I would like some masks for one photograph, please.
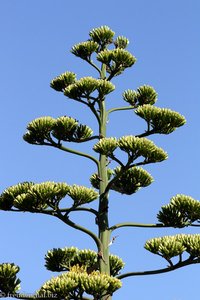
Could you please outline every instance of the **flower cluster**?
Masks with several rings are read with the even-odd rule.
[[[98,271],[94,271],[89,274],[84,266],[80,267],[79,265],[74,265],[68,272],[53,278],[45,283],[39,290],[36,295],[53,294],[57,296],[57,298],[61,299],[63,298],[67,300],[73,299],[75,294],[82,295],[86,293],[93,296],[98,299],[104,295],[112,295],[116,290],[120,288],[122,284],[120,280],[114,277],[110,276],[106,274],[102,274]]]
[[[75,142],[79,143],[85,141],[92,136],[93,132],[91,128],[85,125],[77,123],[78,121],[71,117],[64,116],[56,119],[51,117],[41,117],[36,119],[29,123],[27,127],[27,131],[23,137],[25,141],[31,144],[42,145],[47,144],[51,144],[56,145],[56,142],[54,142],[53,137],[58,140],[57,144],[60,144],[60,141]]]
[[[140,106],[135,112],[136,114],[142,118],[147,122],[148,126],[151,126],[153,130],[154,133],[168,134],[172,132],[177,128],[185,124],[186,120],[185,120],[184,116],[183,116],[177,112],[173,111],[169,109],[156,107],[149,104],[145,104],[147,105]]]
[[[64,248],[55,248],[52,250],[48,251],[45,257],[45,261],[46,261],[45,265],[47,269],[55,272],[68,271],[75,265],[83,266],[86,268],[87,272],[91,272],[91,270],[98,270],[99,268],[98,259],[98,255],[96,251],[84,249],[85,250],[80,250],[77,248],[73,247],[67,248],[68,247]],[[110,254],[109,258],[110,264],[110,274],[115,277],[124,266],[122,259],[115,255]]]
[[[13,264],[7,263],[2,263],[4,264],[0,264],[0,293],[4,294],[5,296],[8,294],[15,294],[20,288],[20,281],[17,277],[16,275],[19,271],[20,270],[19,267]]]
[[[37,184],[30,182],[24,182],[10,187],[3,192],[0,196],[0,210],[9,210],[13,207],[20,210],[33,212],[37,211],[39,212],[49,207],[53,208],[57,208],[60,202],[65,196],[69,196],[73,201],[73,206],[79,206],[83,204],[88,203],[98,198],[98,193],[94,189],[76,185],[71,186],[65,183],[45,182]]]
[[[134,90],[129,90],[131,89],[126,90],[123,94],[123,99],[131,105],[135,107],[147,104],[153,105],[157,100],[157,94],[154,88],[148,85],[142,85],[144,86],[140,86],[136,91]]]
[[[112,83],[106,80],[102,79],[96,79],[92,77],[84,77],[72,84],[67,86],[64,90],[64,95],[70,98],[77,100],[84,98],[89,99],[90,97],[95,91],[98,92],[98,97],[97,95],[96,99],[100,99],[106,95],[114,91],[115,87]]]
[[[141,187],[145,187],[150,185],[153,182],[153,178],[148,172],[141,168],[137,167],[133,167],[124,172],[121,167],[117,167],[114,171],[114,177],[116,177],[116,180],[114,180],[112,186],[111,184],[111,189],[121,193],[124,194],[130,195],[138,191]]]
[[[171,198],[170,203],[166,205],[161,207],[161,209],[158,214],[157,217],[160,222],[167,226],[177,227],[181,228],[192,224],[192,223],[196,221],[200,222],[200,201],[196,200],[189,196],[179,194]]]
[[[176,256],[180,256],[184,251],[188,253],[192,259],[199,258],[200,258],[200,234],[177,234],[179,235],[171,236],[165,236],[151,239],[145,243],[145,249],[153,253],[161,256],[165,258],[166,259],[170,259]]]
[[[112,137],[110,138],[102,138],[98,143],[94,145],[93,149],[98,153],[108,156],[112,158],[113,156],[113,152],[118,148],[125,152],[135,160],[139,157],[144,157],[146,163],[155,162],[160,162],[166,159],[167,159],[167,154],[162,149],[158,147],[151,141],[145,138],[141,138],[133,136],[123,136],[123,137],[117,140],[117,139]]]

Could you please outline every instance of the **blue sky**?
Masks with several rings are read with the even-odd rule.
[[[155,182],[149,187],[130,197],[122,197],[116,193],[111,193],[110,214],[111,224],[124,221],[134,221],[144,223],[156,223],[156,215],[161,206],[167,203],[172,196],[182,193],[199,199],[199,111],[200,107],[199,102],[200,88],[199,81],[200,59],[200,25],[199,18],[200,4],[198,0],[171,0],[165,1],[153,0],[95,1],[33,0],[1,0],[0,7],[1,48],[0,96],[1,100],[1,165],[0,182],[2,191],[9,186],[25,181],[43,182],[48,180],[89,186],[89,176],[96,170],[87,160],[62,153],[54,149],[29,145],[21,139],[28,123],[35,118],[46,115],[55,117],[68,115],[78,119],[84,124],[95,125],[87,111],[83,111],[81,106],[69,100],[49,87],[50,80],[67,70],[76,72],[78,77],[93,75],[89,66],[69,52],[74,44],[88,39],[88,32],[93,28],[106,24],[115,31],[117,35],[123,35],[129,38],[130,42],[129,50],[138,58],[135,66],[113,81],[117,89],[108,100],[108,107],[124,105],[121,94],[126,89],[136,89],[139,85],[148,84],[153,86],[159,94],[157,105],[178,111],[186,117],[187,124],[168,136],[157,136],[152,139],[169,153],[169,159],[163,163],[148,166],[147,170],[153,175]],[[80,248],[95,248],[90,239],[47,216],[1,212],[0,217],[0,232],[1,236],[0,255],[0,262],[14,262],[21,267],[22,292],[32,293],[54,275],[44,269],[44,256],[48,249],[73,245]],[[199,291],[199,278],[200,266],[196,265],[162,275],[130,278],[123,280],[123,288],[115,294],[114,299],[143,299],[182,300],[195,299]],[[131,229],[117,230],[118,238],[112,246],[111,252],[123,258],[126,263],[125,271],[138,271],[162,268],[166,266],[164,261],[143,249],[146,240],[153,237],[184,232],[199,233],[199,229],[169,230]],[[145,125],[130,112],[112,114],[109,124],[108,134],[119,136],[127,134],[136,134],[144,130]],[[77,217],[83,225],[89,226],[91,221],[86,214]]]

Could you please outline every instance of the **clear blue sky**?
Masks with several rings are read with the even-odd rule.
[[[124,105],[121,95],[126,88],[134,89],[143,84],[150,84],[156,89],[159,95],[157,106],[171,108],[186,116],[187,124],[169,136],[155,137],[154,141],[168,152],[169,158],[166,162],[147,167],[156,180],[151,186],[130,197],[122,197],[116,193],[111,194],[111,222],[131,221],[151,223],[156,222],[156,215],[161,206],[167,203],[172,196],[182,193],[199,199],[199,132],[200,88],[199,79],[200,61],[199,57],[200,49],[200,2],[196,0],[170,0],[166,1],[154,0],[92,1],[42,0],[1,0],[0,7],[1,51],[0,62],[1,66],[0,77],[1,116],[0,120],[1,136],[1,161],[0,184],[2,192],[8,186],[25,181],[43,182],[48,180],[89,185],[88,177],[95,171],[93,165],[85,160],[62,153],[56,150],[27,144],[22,139],[27,123],[40,116],[57,116],[68,115],[76,118],[84,123],[93,124],[88,113],[83,111],[81,107],[50,88],[49,83],[56,76],[67,70],[76,72],[78,77],[90,75],[90,67],[70,53],[71,46],[88,38],[88,33],[92,28],[107,24],[119,35],[127,36],[130,41],[129,49],[137,58],[136,65],[114,80],[117,89],[110,99],[110,106]],[[80,248],[94,248],[93,243],[81,234],[48,217],[26,213],[20,214],[0,212],[0,233],[1,237],[0,254],[0,262],[14,262],[21,267],[22,292],[32,293],[54,274],[44,269],[44,254],[54,247],[76,246]],[[197,299],[199,292],[199,282],[200,264],[162,275],[130,278],[123,281],[123,288],[115,294],[114,299],[163,300],[180,300]],[[164,261],[143,249],[146,240],[153,237],[184,232],[199,233],[199,229],[172,230],[130,229],[118,230],[118,237],[111,251],[123,258],[126,263],[125,271],[139,271],[166,267]],[[109,125],[109,135],[137,134],[144,129],[143,121],[137,122],[132,112],[126,112],[111,117]],[[88,215],[83,214],[78,218],[82,224],[89,225]]]

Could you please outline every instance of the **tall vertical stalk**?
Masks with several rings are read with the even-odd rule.
[[[107,156],[100,154],[99,161],[99,169],[100,187],[99,210],[99,218],[98,222],[99,230],[99,237],[102,243],[102,253],[100,253],[100,272],[105,273],[110,275],[109,254],[109,249],[108,245],[110,240],[110,234],[108,216],[108,193],[105,193],[105,190],[108,183],[107,166]],[[99,99],[99,103],[100,119],[99,133],[100,137],[106,137],[106,133],[107,115],[105,103],[104,99]],[[106,75],[105,65],[102,65],[101,78],[104,79]],[[112,298],[107,296],[102,298],[102,300],[110,299]]]

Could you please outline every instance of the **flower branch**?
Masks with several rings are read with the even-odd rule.
[[[137,276],[151,275],[160,274],[176,270],[183,267],[193,264],[199,263],[200,261],[200,259],[198,258],[193,260],[190,258],[182,262],[180,262],[172,266],[170,265],[169,267],[161,269],[152,270],[148,271],[134,272],[125,273],[118,276],[116,277],[119,279],[123,279],[128,277]]]

